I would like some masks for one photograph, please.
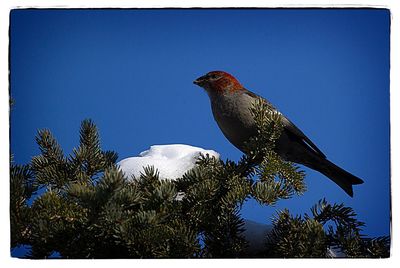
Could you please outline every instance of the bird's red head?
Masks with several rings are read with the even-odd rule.
[[[243,90],[243,87],[237,79],[230,74],[226,72],[222,71],[211,71],[205,75],[200,77],[193,81],[193,83],[201,87],[210,92],[217,93],[231,92],[239,90]]]

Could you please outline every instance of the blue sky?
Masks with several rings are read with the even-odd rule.
[[[365,233],[372,236],[389,234],[390,212],[389,75],[390,14],[388,10],[360,9],[252,9],[194,10],[176,9],[172,10],[15,10],[11,12],[10,42],[11,95],[15,102],[11,115],[11,147],[16,163],[26,163],[39,152],[34,138],[38,129],[49,128],[68,154],[78,143],[80,122],[86,118],[92,118],[99,128],[103,149],[117,151],[120,159],[135,155],[155,144],[182,143],[218,151],[224,159],[238,160],[243,154],[226,140],[213,120],[207,95],[203,90],[192,84],[193,80],[211,70],[224,70],[236,76],[246,88],[268,99],[297,125],[333,162],[364,180],[364,184],[354,187],[354,198],[349,197],[331,181],[315,171],[305,168],[308,191],[302,196],[279,202],[275,207],[262,207],[251,201],[244,206],[242,213],[245,218],[269,224],[272,213],[277,209],[288,208],[294,213],[309,212],[310,207],[324,197],[330,202],[342,202],[354,208],[360,220],[366,222]]]

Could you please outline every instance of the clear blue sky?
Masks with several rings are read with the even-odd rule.
[[[287,207],[294,213],[309,212],[309,208],[324,196],[330,202],[343,202],[356,210],[359,219],[366,222],[365,233],[370,236],[388,235],[390,219],[389,70],[390,15],[388,10],[360,9],[260,9],[191,10],[176,9],[169,10],[12,10],[10,36],[11,95],[15,102],[11,116],[11,147],[16,163],[26,163],[39,152],[34,138],[38,129],[49,128],[68,154],[78,143],[80,122],[86,118],[92,118],[100,130],[103,149],[117,151],[120,159],[135,155],[155,144],[182,143],[218,151],[224,159],[238,160],[242,154],[225,139],[212,118],[208,97],[203,90],[192,84],[193,80],[211,70],[224,70],[236,76],[246,88],[268,99],[295,123],[333,162],[364,180],[365,184],[354,187],[354,198],[349,198],[338,186],[322,175],[305,167],[308,191],[302,196],[279,202],[276,207],[264,208],[251,201],[244,206],[242,213],[245,218],[270,224],[270,216],[275,210]]]

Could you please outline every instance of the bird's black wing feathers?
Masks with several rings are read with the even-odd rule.
[[[284,116],[283,115],[283,120],[284,128],[288,133],[290,135],[295,137],[296,138],[301,140],[307,146],[311,147],[314,152],[323,158],[327,158],[326,157],[322,151],[295,125],[288,119]]]
[[[283,115],[282,116],[282,122],[284,126],[284,130],[292,137],[297,140],[301,142],[322,158],[326,158],[326,157],[322,151],[294,124],[287,118]],[[254,98],[260,97],[256,94],[246,89],[244,89],[246,94]],[[264,99],[263,99],[272,109],[277,110],[271,103]]]

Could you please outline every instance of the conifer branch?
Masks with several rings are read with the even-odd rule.
[[[145,167],[139,178],[127,178],[115,165],[118,157],[116,153],[102,150],[97,128],[91,120],[84,120],[81,125],[79,145],[67,157],[49,130],[39,131],[36,139],[41,153],[33,158],[29,165],[11,165],[11,185],[10,206],[12,247],[24,244],[31,246],[30,258],[47,258],[56,251],[62,258],[188,258],[205,257],[209,258],[258,257],[330,257],[328,249],[337,248],[349,257],[389,257],[389,237],[367,238],[361,234],[364,223],[357,221],[355,212],[342,204],[330,204],[324,199],[312,208],[310,215],[293,216],[286,210],[278,214],[273,222],[274,226],[263,252],[247,252],[248,243],[244,236],[244,221],[240,213],[245,200],[253,198],[263,205],[271,205],[305,191],[304,174],[297,166],[283,160],[273,152],[274,143],[280,134],[281,128],[278,114],[269,113],[265,103],[261,102],[254,107],[253,113],[260,126],[259,135],[248,143],[249,153],[237,163],[229,160],[223,161],[207,155],[199,158],[195,167],[176,180],[160,180],[158,171],[153,167]],[[27,200],[33,197],[40,187],[46,191],[36,197],[29,206]]]

